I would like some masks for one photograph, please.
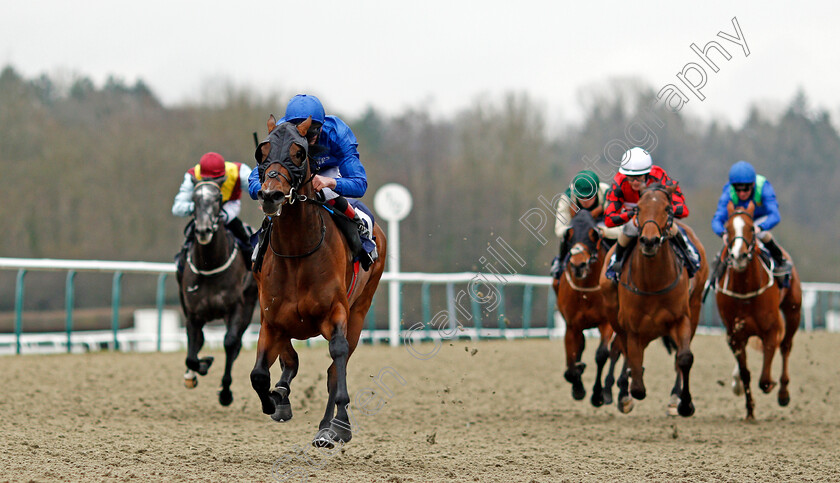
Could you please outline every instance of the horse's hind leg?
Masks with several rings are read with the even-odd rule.
[[[603,324],[599,328],[601,332],[601,338],[600,343],[595,355],[596,365],[596,377],[591,398],[592,406],[599,407],[605,403],[601,381],[604,366],[609,358],[610,353],[609,346],[609,340],[613,332]]]
[[[572,384],[572,395],[575,400],[580,400],[584,398],[586,393],[585,389],[582,383],[581,376],[585,366],[580,360],[583,349],[583,335],[581,331],[577,329],[567,329],[564,337],[567,368],[564,374],[565,379]]]
[[[294,349],[290,338],[283,337],[280,342],[280,360],[283,370],[280,380],[276,384],[275,388],[271,390],[271,395],[274,400],[276,408],[272,417],[275,421],[282,422],[289,421],[292,417],[292,411],[289,397],[290,393],[290,383],[297,374],[298,370],[299,362],[298,354]]]
[[[801,313],[801,292],[798,288],[798,285],[792,284],[791,290],[784,299],[781,307],[783,312],[785,324],[785,333],[780,345],[780,350],[782,358],[782,374],[780,380],[780,387],[778,395],[778,403],[782,406],[787,406],[790,400],[790,396],[788,386],[790,380],[789,371],[789,359],[792,348],[794,336],[800,325]]]
[[[212,356],[199,359],[198,354],[204,343],[203,327],[204,323],[199,321],[193,317],[189,317],[186,323],[186,329],[188,341],[188,353],[185,362],[187,369],[184,375],[184,383],[187,388],[193,388],[197,386],[198,382],[196,374],[206,375],[214,359]]]
[[[603,398],[604,404],[610,404],[613,402],[612,393],[612,388],[615,382],[614,373],[617,362],[621,354],[621,346],[618,337],[614,336],[609,350],[610,364],[604,381]]]
[[[243,316],[243,308],[241,304],[235,310],[234,314],[228,317],[227,322],[227,328],[224,343],[226,355],[225,371],[221,382],[222,386],[219,392],[219,401],[221,405],[226,406],[230,405],[234,399],[230,388],[232,381],[232,367],[234,362],[238,356],[242,345],[242,337],[250,321]]]
[[[626,355],[625,357],[624,363],[617,381],[617,385],[619,389],[617,406],[620,412],[625,413],[629,413],[633,408],[634,404],[633,400],[630,396],[628,389],[629,383],[629,369]]]

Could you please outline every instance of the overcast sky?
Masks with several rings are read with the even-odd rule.
[[[690,61],[703,65],[708,76],[703,102],[693,96],[683,111],[690,115],[741,122],[751,101],[783,107],[801,86],[813,104],[828,109],[836,119],[840,113],[840,2],[754,2],[750,7],[734,2],[603,2],[511,1],[297,1],[148,0],[127,2],[118,0],[0,0],[0,65],[11,65],[28,78],[42,73],[90,76],[100,87],[109,74],[130,83],[142,78],[167,105],[200,98],[206,86],[227,81],[266,92],[318,94],[329,112],[355,116],[371,105],[391,115],[410,107],[425,107],[443,117],[467,106],[479,95],[500,95],[509,91],[526,92],[546,107],[550,118],[575,121],[581,114],[579,90],[614,78],[637,77],[657,89],[674,82],[687,92],[676,76]],[[714,39],[733,57],[728,61],[713,52],[721,71],[713,73],[689,47],[693,42],[701,48]],[[736,17],[751,54],[747,57],[740,46],[716,36],[721,31],[735,36],[732,18]]]

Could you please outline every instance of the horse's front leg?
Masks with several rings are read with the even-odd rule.
[[[689,315],[685,315],[677,326],[672,336],[677,344],[676,364],[680,372],[677,383],[681,382],[682,387],[679,396],[680,400],[677,409],[680,416],[687,417],[693,415],[695,410],[690,392],[689,376],[691,368],[693,364],[693,354],[690,349],[690,344],[693,333],[691,322]]]
[[[759,381],[759,388],[765,393],[770,393],[776,384],[772,377],[772,363],[775,353],[779,346],[781,321],[778,322],[773,329],[762,338],[763,350],[763,361],[762,372]]]
[[[347,410],[350,401],[346,378],[347,374],[346,367],[351,350],[346,334],[347,320],[347,310],[342,306],[338,306],[334,311],[334,315],[330,318],[332,329],[329,339],[329,352],[333,362],[328,371],[328,378],[327,382],[329,395],[324,417],[319,424],[319,430],[312,443],[314,446],[332,448],[336,442],[343,443],[349,442],[352,438],[351,427]]]
[[[639,337],[634,334],[628,334],[626,339],[627,343],[626,348],[627,363],[630,369],[630,393],[632,397],[638,400],[643,400],[646,396],[646,390],[643,378],[644,369],[643,365],[644,353],[644,347]]]
[[[198,354],[204,343],[203,327],[204,323],[191,315],[187,320],[186,325],[186,329],[188,341],[188,352],[185,362],[187,369],[184,375],[184,383],[187,388],[193,388],[197,386],[198,382],[197,374],[206,375],[214,359],[212,356],[199,359]]]
[[[292,419],[292,411],[289,397],[290,391],[290,383],[296,375],[298,371],[299,360],[297,352],[294,349],[290,338],[286,337],[282,337],[279,344],[280,352],[279,356],[283,370],[281,377],[275,387],[271,392],[277,408],[271,418],[281,423]]]
[[[250,374],[252,386],[260,399],[263,413],[271,415],[275,413],[276,405],[271,396],[270,368],[276,360],[280,351],[279,336],[266,322],[263,314],[259,335],[255,365]]]
[[[235,310],[226,318],[226,333],[224,341],[224,345],[226,356],[225,370],[221,383],[221,388],[219,392],[219,401],[221,405],[226,406],[230,405],[234,399],[230,388],[232,381],[232,367],[234,362],[238,356],[242,345],[242,337],[250,321],[246,319],[242,304],[238,304]]]
[[[742,389],[745,396],[747,413],[746,420],[754,420],[754,402],[751,391],[750,384],[751,375],[747,363],[746,345],[747,339],[740,337],[730,337],[730,347],[736,359],[737,363],[738,376],[740,379]]]
[[[572,385],[572,395],[575,400],[580,400],[584,398],[586,393],[581,378],[585,365],[580,361],[583,350],[583,334],[577,327],[571,328],[567,328],[564,339],[566,354],[566,360],[567,368],[564,374],[564,378]]]

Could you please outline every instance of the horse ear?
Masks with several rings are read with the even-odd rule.
[[[311,116],[304,121],[300,123],[297,127],[298,132],[301,136],[306,137],[306,135],[311,125],[312,120]]]
[[[754,217],[754,215],[756,207],[753,201],[751,199],[746,209],[746,212],[751,216],[749,217]]]
[[[259,161],[261,162],[267,159],[270,152],[271,147],[270,143],[266,142],[260,146],[260,150],[262,155],[262,159]]]
[[[727,205],[727,208],[728,216],[731,217],[735,210],[735,209],[734,205],[732,201],[729,201]]]
[[[267,121],[267,127],[269,135],[275,128],[276,126],[276,120],[272,113],[270,115]]]

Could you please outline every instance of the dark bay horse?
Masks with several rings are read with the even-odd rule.
[[[598,407],[612,402],[612,391],[614,369],[619,353],[617,349],[612,355],[610,366],[603,387],[601,382],[602,372],[606,362],[611,356],[610,345],[614,332],[609,322],[600,292],[599,277],[607,250],[592,214],[588,210],[582,209],[575,214],[565,235],[565,243],[571,247],[569,260],[560,278],[553,281],[553,288],[557,297],[557,307],[566,322],[565,345],[567,369],[564,374],[565,379],[572,384],[572,397],[577,400],[583,399],[586,394],[581,377],[586,365],[581,360],[585,345],[584,330],[597,327],[602,337],[595,355],[597,372],[591,400],[592,405]]]
[[[730,202],[726,230],[728,242],[721,257],[722,263],[726,263],[726,271],[715,287],[718,310],[726,329],[730,347],[737,361],[738,372],[733,374],[734,382],[733,387],[737,395],[743,390],[746,400],[747,420],[754,419],[754,402],[750,386],[750,372],[747,365],[746,345],[751,336],[759,337],[762,343],[764,360],[759,386],[763,392],[768,393],[776,386],[771,375],[772,363],[776,348],[780,349],[783,364],[777,403],[785,407],[790,401],[788,385],[790,379],[788,363],[794,336],[800,324],[802,295],[800,280],[796,267],[792,269],[789,288],[780,288],[772,273],[773,267],[765,265],[760,254],[753,218],[755,206],[751,203],[747,209],[734,209]]]
[[[184,376],[184,383],[187,388],[194,388],[198,382],[197,374],[206,375],[214,358],[209,356],[199,359],[198,354],[204,343],[203,327],[207,322],[217,319],[224,319],[226,326],[224,344],[226,355],[226,363],[219,393],[219,402],[226,406],[232,404],[233,396],[230,389],[232,366],[241,349],[242,336],[250,321],[257,298],[257,286],[247,267],[245,258],[235,242],[232,234],[228,233],[220,219],[222,196],[219,184],[214,181],[200,181],[194,186],[193,197],[195,209],[195,240],[187,254],[183,274],[178,277],[180,301],[186,318],[186,329],[188,340],[187,370]]]
[[[260,271],[256,275],[260,296],[261,326],[255,365],[251,375],[252,385],[260,398],[263,412],[271,415],[275,421],[288,421],[292,416],[290,401],[290,384],[298,369],[298,357],[290,339],[308,339],[320,335],[329,341],[329,352],[332,362],[327,372],[328,399],[325,413],[313,442],[315,446],[333,448],[336,442],[347,443],[352,437],[348,409],[350,399],[347,387],[347,363],[358,343],[364,320],[383,271],[386,254],[386,239],[380,227],[376,224],[373,231],[380,258],[367,271],[356,271],[347,241],[325,210],[315,200],[306,134],[312,121],[306,120],[298,126],[286,123],[275,126],[273,115],[268,122],[269,138],[257,148],[256,159],[263,169],[262,186],[258,196],[262,209],[274,226],[263,242],[268,244]],[[279,357],[283,373],[275,386],[271,388],[270,367]]]
[[[623,413],[632,410],[632,398],[643,400],[647,394],[643,380],[643,362],[644,350],[652,340],[662,337],[666,344],[676,347],[675,365],[676,379],[672,392],[669,410],[688,418],[695,412],[689,386],[689,375],[693,360],[690,344],[699,322],[703,286],[708,275],[708,268],[704,249],[694,233],[688,226],[681,224],[699,252],[701,260],[700,270],[691,279],[673,250],[668,235],[674,222],[672,200],[676,185],[666,187],[655,183],[643,190],[638,205],[638,213],[632,222],[638,224],[640,231],[637,243],[623,267],[619,287],[614,287],[601,271],[601,285],[612,323],[626,359],[625,368],[618,379],[619,395],[618,407]],[[631,381],[628,395],[628,375]]]

